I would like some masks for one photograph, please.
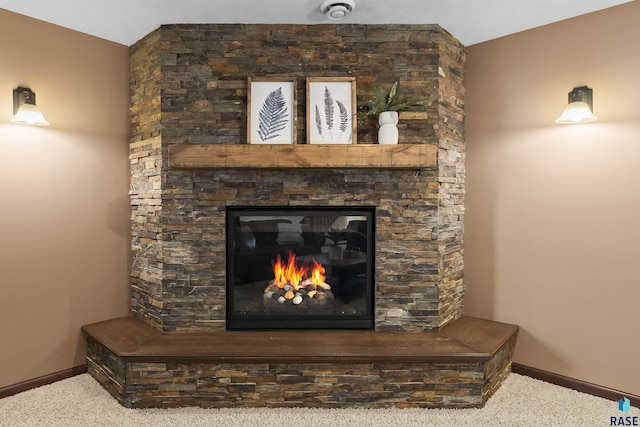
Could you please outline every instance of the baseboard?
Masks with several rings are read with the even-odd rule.
[[[46,385],[87,372],[87,364],[78,366],[29,380],[6,387],[0,388],[0,398],[11,396],[34,388]]]
[[[635,395],[612,389],[579,380],[550,372],[516,363],[512,363],[512,372],[557,385],[574,390],[614,401],[620,400],[623,396],[628,398],[634,407],[640,407],[640,396]]]

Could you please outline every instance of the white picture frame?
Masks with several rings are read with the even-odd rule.
[[[247,143],[252,144],[296,144],[296,79],[292,77],[259,77],[253,76],[248,78],[247,87]]]
[[[357,144],[357,124],[356,81],[355,77],[309,77],[306,81],[306,94],[307,98],[306,113],[307,143],[312,144]]]

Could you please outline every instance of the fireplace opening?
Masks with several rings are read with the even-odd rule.
[[[374,329],[374,299],[375,293],[374,270],[375,207],[335,207],[226,207],[227,254],[226,297],[226,325],[228,330],[255,329]]]

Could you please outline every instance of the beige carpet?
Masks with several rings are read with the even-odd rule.
[[[561,426],[610,426],[610,417],[640,417],[640,409],[633,408],[625,414],[619,411],[615,402],[570,390],[512,373],[504,384],[482,409],[295,409],[205,409],[195,408],[130,410],[121,406],[86,373],[75,377],[0,400],[0,427],[42,426],[100,426],[119,427],[164,426],[179,427],[202,426],[213,427],[236,426],[248,427],[259,426],[293,426],[297,427],[326,426],[360,426],[364,427],[383,426]]]

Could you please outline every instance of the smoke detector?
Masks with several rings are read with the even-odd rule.
[[[344,18],[350,14],[354,10],[355,6],[355,0],[325,0],[320,6],[321,11],[330,19],[335,20],[339,20]]]

